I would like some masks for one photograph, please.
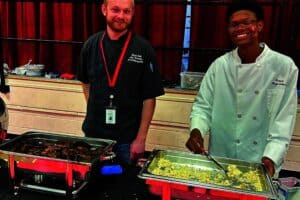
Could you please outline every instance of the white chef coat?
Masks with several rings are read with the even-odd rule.
[[[210,132],[209,152],[213,155],[256,162],[261,162],[261,158],[265,156],[273,160],[275,164],[276,173],[278,173],[284,161],[291,138],[296,118],[297,102],[297,88],[298,69],[291,58],[270,49],[265,43],[260,44],[264,49],[254,63],[246,64],[242,64],[236,49],[223,55],[215,60],[209,68],[203,79],[197,96],[193,105],[190,120],[190,129],[198,128],[203,136]]]

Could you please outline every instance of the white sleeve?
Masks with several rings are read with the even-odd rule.
[[[200,88],[193,104],[190,117],[190,130],[197,129],[199,129],[203,136],[209,132],[211,126],[212,112],[212,106],[214,94],[214,80],[215,76],[214,73],[214,66],[217,64],[214,62],[209,68],[202,80]]]
[[[290,69],[289,78],[282,98],[277,100],[280,101],[278,112],[272,117],[274,119],[270,121],[268,140],[263,155],[273,160],[275,164],[276,169],[282,165],[284,161],[284,158],[288,150],[288,147],[292,136],[295,123],[296,119],[297,107],[297,89],[298,69],[294,63],[292,63],[292,67]]]

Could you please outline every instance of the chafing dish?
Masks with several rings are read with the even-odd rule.
[[[190,168],[188,169],[193,169],[195,173],[201,171],[205,171],[209,172],[214,171],[218,174],[224,173],[221,169],[205,156],[197,154],[193,154],[188,152],[183,152],[171,150],[154,150],[150,156],[144,164],[138,176],[140,178],[156,182],[158,181],[163,183],[167,183],[181,185],[185,185],[190,187],[207,189],[210,191],[216,191],[242,194],[247,196],[248,195],[264,199],[270,198],[271,199],[275,199],[276,197],[275,187],[273,183],[271,178],[266,171],[265,167],[259,163],[253,163],[240,160],[237,160],[219,157],[213,157],[216,159],[226,168],[230,165],[235,165],[240,171],[244,173],[251,170],[257,172],[261,186],[261,191],[252,190],[248,188],[244,189],[233,187],[233,185],[229,185],[225,186],[207,182],[203,182],[198,180],[179,178],[175,176],[170,176],[158,175],[154,172],[158,167],[159,160],[164,159],[176,166],[182,166]]]
[[[52,133],[32,132],[27,132],[11,140],[5,142],[0,145],[0,159],[6,162],[8,167],[10,189],[17,194],[19,189],[27,189],[58,194],[73,197],[78,196],[78,192],[85,187],[90,180],[93,172],[98,169],[101,164],[107,160],[112,160],[114,156],[112,150],[113,145],[117,142],[110,140],[72,136]]]

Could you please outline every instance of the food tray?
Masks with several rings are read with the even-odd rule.
[[[74,162],[74,163],[91,164],[96,160],[100,158],[98,157],[103,154],[109,150],[115,143],[115,141],[95,138],[91,138],[74,136],[59,134],[49,133],[31,132],[27,132],[13,139],[3,143],[0,146],[0,158],[7,159],[9,155],[14,155],[15,159],[25,162],[30,162],[35,161],[38,159],[48,159],[52,160]],[[72,157],[69,153],[73,153]],[[44,153],[48,151],[50,153]],[[86,147],[85,149],[82,147]]]
[[[9,184],[10,190],[17,194],[20,188],[41,192],[50,193],[61,195],[65,195],[73,199],[77,196],[80,191],[94,178],[93,174],[97,172],[99,168],[106,161],[110,161],[114,156],[112,149],[116,141],[96,138],[81,137],[61,134],[36,132],[27,132],[19,136],[0,145],[0,160],[3,160],[7,166],[9,175]]]
[[[225,158],[215,157],[226,169],[230,165],[235,165],[244,173],[255,170],[258,174],[259,178],[262,189],[258,191],[247,189],[236,188],[231,185],[225,186],[211,183],[203,182],[196,180],[173,177],[169,176],[158,175],[153,173],[159,167],[158,164],[159,160],[164,159],[168,160],[176,166],[181,166],[185,167],[192,168],[196,173],[200,171],[212,171],[217,173],[215,174],[221,174],[223,173],[213,162],[209,160],[204,156],[190,153],[171,150],[154,150],[148,159],[145,163],[138,176],[143,179],[160,181],[174,184],[178,184],[196,187],[233,193],[237,193],[260,197],[275,199],[276,198],[276,194],[273,183],[271,177],[267,174],[265,169],[262,164],[258,163],[252,163],[244,161]]]

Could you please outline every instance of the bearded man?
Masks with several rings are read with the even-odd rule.
[[[164,94],[154,50],[146,40],[132,32],[130,28],[134,14],[134,0],[104,0],[101,8],[102,12],[106,19],[106,30],[98,32],[90,37],[85,43],[81,52],[81,62],[77,72],[77,79],[82,82],[83,91],[87,101],[87,110],[85,119],[82,126],[82,129],[86,137],[92,137],[115,140],[117,142],[113,150],[116,154],[118,162],[125,164],[132,164],[132,161],[143,156],[145,149],[145,142],[150,123],[154,112],[156,97]]]

